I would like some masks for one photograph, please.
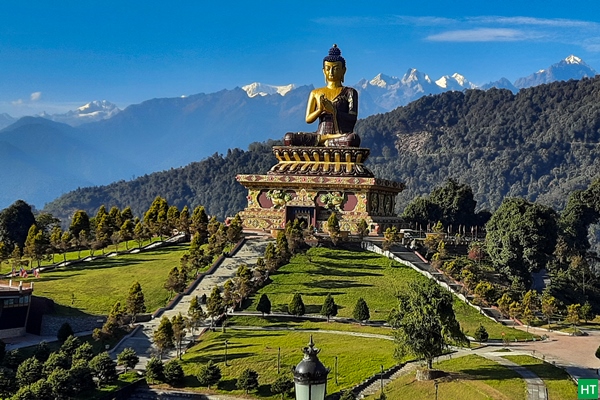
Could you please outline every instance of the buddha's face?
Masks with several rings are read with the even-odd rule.
[[[324,61],[323,71],[326,82],[343,82],[346,69],[340,61],[334,62]]]

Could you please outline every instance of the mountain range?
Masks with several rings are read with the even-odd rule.
[[[516,94],[504,89],[453,91],[422,98],[384,114],[374,115],[358,121],[354,130],[360,135],[363,145],[371,150],[367,165],[378,177],[404,182],[407,188],[397,197],[397,212],[402,212],[405,206],[417,196],[427,195],[451,178],[472,187],[478,210],[495,211],[506,197],[520,197],[561,210],[574,190],[587,188],[590,183],[600,177],[600,101],[600,76],[559,82],[522,89]],[[45,210],[66,221],[77,208],[95,215],[100,205],[123,207],[130,206],[136,215],[143,215],[158,194],[179,208],[205,206],[208,213],[222,218],[233,215],[247,204],[247,190],[235,180],[236,174],[265,173],[277,162],[271,150],[273,143],[253,143],[247,151],[233,149],[222,155],[217,154],[181,168],[158,172],[129,181],[121,181],[102,186],[83,188],[69,192],[46,205]]]
[[[89,103],[69,113],[15,119],[5,114],[0,114],[0,124],[10,124],[0,130],[0,179],[3,183],[3,189],[0,193],[0,209],[20,198],[39,207],[63,193],[78,187],[101,185],[187,164],[234,147],[245,148],[252,143],[280,138],[287,131],[310,131],[316,128],[304,123],[305,103],[312,86],[275,86],[255,83],[243,87],[206,94],[202,93],[186,97],[153,99],[121,109],[106,101]],[[426,95],[477,88],[460,74],[447,75],[435,80],[415,69],[410,69],[400,78],[380,74],[368,81],[363,79],[355,85],[360,94],[360,116],[364,117],[389,111]],[[511,83],[503,79],[489,85],[508,89],[515,93],[518,89],[559,80],[578,79],[584,76],[594,76],[596,72],[576,56],[571,56],[545,69]]]

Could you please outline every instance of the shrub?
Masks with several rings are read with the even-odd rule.
[[[212,362],[212,360],[208,360],[210,361],[206,364],[202,365],[197,375],[198,380],[200,385],[209,387],[216,384],[221,380],[221,371],[219,367]]]
[[[174,359],[168,362],[164,366],[164,378],[165,382],[172,386],[176,386],[182,383],[184,378],[184,373],[179,361]]]
[[[145,373],[146,379],[152,383],[164,380],[164,366],[163,361],[156,357],[151,357],[148,361],[146,365],[146,369]]]
[[[489,336],[487,331],[483,325],[479,325],[479,326],[474,333],[473,338],[478,342],[487,342]]]
[[[246,368],[242,372],[237,381],[236,386],[240,389],[245,390],[246,394],[248,394],[249,390],[256,389],[258,386],[258,373],[252,369]]]

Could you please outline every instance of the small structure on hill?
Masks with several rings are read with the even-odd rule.
[[[33,290],[33,283],[13,282],[12,280],[4,281],[0,281],[0,339],[15,337],[20,336],[25,334]]]
[[[399,225],[400,220],[395,214],[396,195],[404,189],[404,184],[375,177],[364,164],[370,153],[369,149],[360,147],[360,138],[353,131],[357,119],[358,103],[358,93],[352,88],[342,86],[346,66],[340,50],[335,44],[323,61],[323,72],[328,86],[313,90],[309,96],[306,115],[307,124],[319,120],[318,130],[313,133],[287,133],[284,138],[284,146],[273,146],[273,152],[278,161],[266,175],[250,174],[238,175],[237,180],[248,189],[248,205],[241,214],[244,228],[268,230],[282,229],[288,221],[298,219],[322,232],[332,212],[337,212],[341,230],[356,233],[361,220],[366,220],[371,233],[382,233],[389,227]]]

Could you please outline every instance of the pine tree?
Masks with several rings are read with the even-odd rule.
[[[192,329],[192,334],[194,334],[194,329],[198,327],[206,318],[206,315],[201,306],[198,297],[194,296],[190,301],[190,305],[188,309],[188,314],[190,325]]]
[[[209,220],[204,207],[202,206],[197,206],[193,211],[190,223],[190,228],[191,232],[195,235],[199,235],[200,242],[203,244],[207,243],[208,237],[209,235],[208,230],[208,226]]]
[[[225,312],[225,305],[221,293],[220,289],[216,285],[212,291],[206,303],[208,316],[212,318],[211,327],[214,323],[214,319],[219,316]]]
[[[281,399],[283,400],[285,396],[291,393],[294,387],[293,380],[288,377],[284,375],[279,375],[275,381],[271,385],[271,392],[277,394],[281,394]]]
[[[370,314],[369,309],[365,301],[362,297],[358,299],[353,312],[353,317],[355,320],[362,321],[366,321],[370,319]]]
[[[135,319],[137,315],[146,312],[146,308],[144,296],[140,283],[136,281],[130,288],[128,296],[126,300],[126,310],[131,316],[131,324],[135,323]]]
[[[257,311],[261,312],[263,317],[264,317],[265,313],[270,315],[271,311],[271,303],[267,295],[263,293],[261,296],[257,305]]]
[[[329,235],[332,240],[332,241],[335,245],[339,239],[340,231],[339,219],[336,212],[332,212],[327,221],[327,226]]]
[[[162,354],[169,349],[173,347],[174,337],[174,333],[173,329],[172,324],[168,317],[163,316],[159,326],[153,335],[153,340],[159,351],[160,358],[162,358]]]
[[[258,388],[258,373],[251,369],[247,368],[242,371],[239,377],[236,384],[237,388],[240,389],[245,390],[246,394],[248,394],[250,390]]]
[[[107,384],[113,382],[117,380],[118,376],[116,369],[116,364],[110,357],[107,352],[104,352],[99,354],[90,361],[90,367],[94,375],[98,380],[99,384]]]
[[[288,306],[288,313],[292,315],[301,316],[305,314],[305,306],[302,299],[301,295],[299,293],[295,293],[291,301]]]
[[[221,378],[221,371],[219,367],[212,362],[210,359],[207,364],[201,365],[197,377],[200,385],[205,386],[210,389],[210,386],[217,384]]]
[[[330,321],[330,317],[335,316],[337,315],[338,309],[338,308],[331,294],[328,294],[325,300],[321,310],[321,315],[326,316],[328,322]]]
[[[158,381],[162,381],[164,378],[164,365],[161,359],[155,357],[151,357],[148,361],[145,368],[146,374],[145,372],[146,379],[152,383],[154,383]]]
[[[118,354],[117,359],[117,365],[121,365],[125,367],[125,373],[129,369],[134,369],[138,362],[139,362],[139,358],[136,353],[134,349],[130,348],[125,348],[122,352]]]
[[[173,336],[176,346],[177,352],[177,356],[181,359],[182,352],[181,347],[186,334],[185,325],[185,321],[181,313],[179,313],[172,318],[172,324]]]
[[[479,326],[474,333],[473,338],[478,342],[487,342],[489,335],[487,331],[484,326],[480,324]]]
[[[168,362],[164,365],[164,369],[163,373],[165,382],[172,386],[176,386],[182,383],[184,378],[184,372],[178,360],[173,359]]]
[[[35,224],[30,227],[25,243],[24,252],[26,256],[37,262],[38,268],[42,259],[45,253],[47,246],[47,242],[43,232]]]

